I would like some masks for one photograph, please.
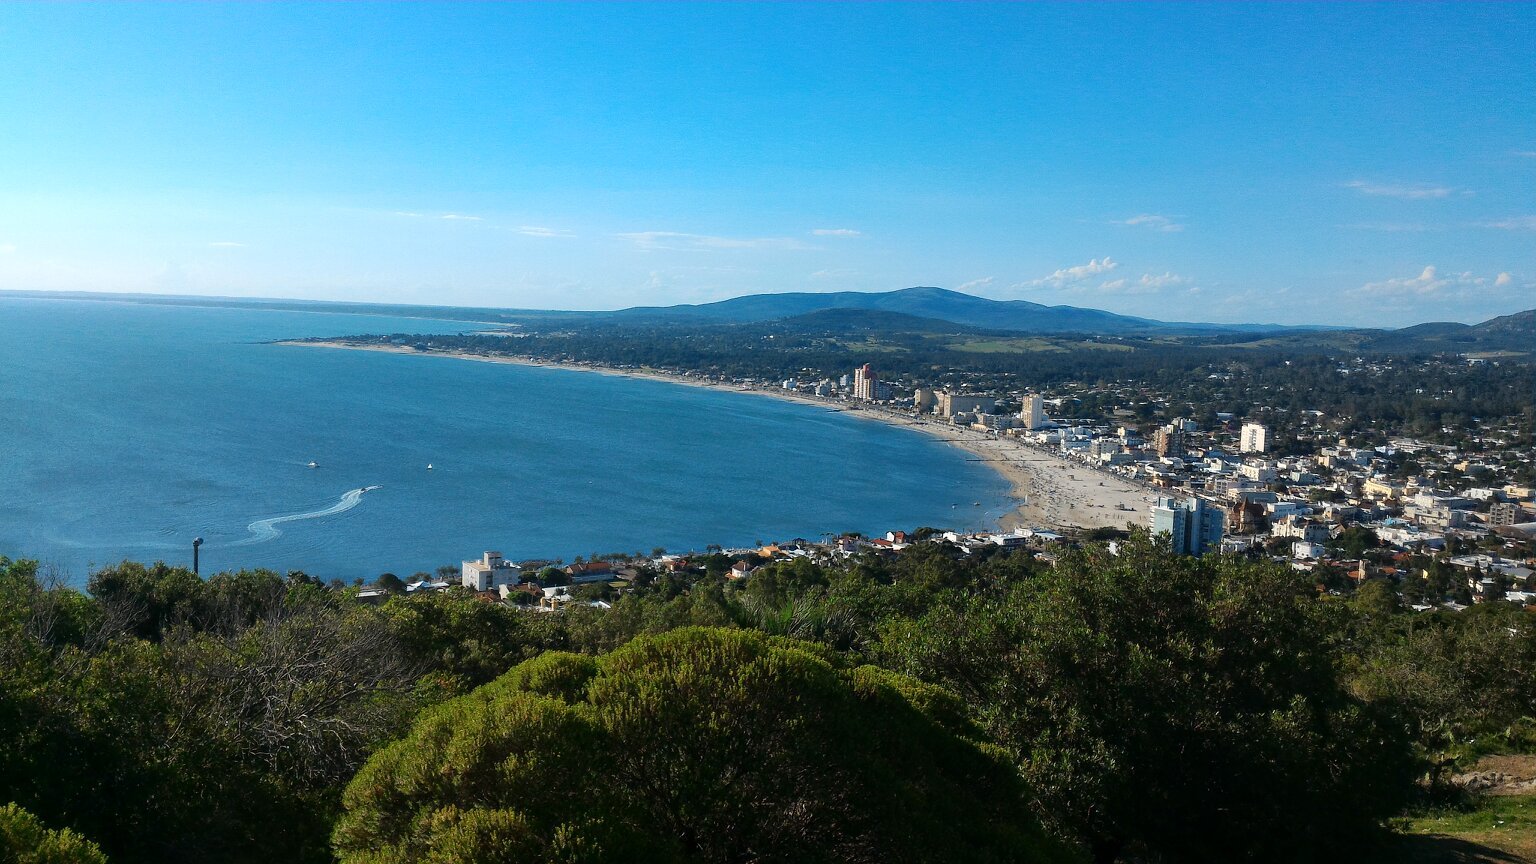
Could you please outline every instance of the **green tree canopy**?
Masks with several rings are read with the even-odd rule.
[[[10,864],[106,864],[107,859],[95,844],[69,829],[52,830],[47,828],[33,815],[12,802],[0,808],[0,860]]]
[[[1310,586],[1286,568],[1215,556],[1177,557],[1139,531],[1116,555],[1097,547],[1074,553],[998,598],[960,598],[917,619],[893,619],[881,644],[886,665],[946,685],[966,699],[994,737],[1011,751],[1040,797],[1041,810],[1060,830],[1084,839],[1102,862],[1128,855],[1174,861],[1317,860],[1338,854],[1339,844],[1359,839],[1400,805],[1413,768],[1405,732],[1347,691],[1337,666],[1327,608],[1309,595]]]
[[[746,631],[691,628],[639,639],[601,658],[553,652],[519,665],[493,683],[422,713],[408,737],[375,754],[348,787],[334,843],[342,862],[663,861],[667,862],[1058,861],[1071,856],[1043,835],[1026,809],[1025,787],[1008,762],[977,743],[959,702],[940,689],[871,667],[846,668],[818,647]]]

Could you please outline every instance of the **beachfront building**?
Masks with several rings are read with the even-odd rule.
[[[1020,425],[1026,430],[1036,430],[1044,427],[1045,419],[1043,397],[1039,394],[1031,393],[1023,397],[1021,410],[1019,416]]]
[[[518,565],[503,558],[499,552],[485,551],[480,561],[462,561],[461,582],[463,586],[477,592],[498,590],[503,586],[514,587],[520,583],[522,570]]]
[[[870,364],[865,364],[855,370],[853,381],[853,394],[854,398],[866,401],[874,401],[877,397],[878,379]]]
[[[922,414],[931,413],[935,408],[937,404],[935,392],[932,388],[920,387],[915,390],[914,395],[914,408],[917,413]]]
[[[955,394],[945,391],[938,391],[936,395],[939,415],[948,419],[953,419],[956,415],[982,413],[991,414],[995,409],[995,400],[989,397],[973,396]]]
[[[1180,499],[1168,496],[1158,496],[1151,512],[1151,527],[1154,535],[1166,533],[1171,536],[1172,550],[1175,554],[1197,556],[1219,548],[1224,531],[1224,514],[1221,509],[1195,497]]]
[[[1240,453],[1266,453],[1269,431],[1263,424],[1250,422],[1242,424],[1240,436]]]

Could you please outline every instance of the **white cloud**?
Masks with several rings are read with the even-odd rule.
[[[11,243],[0,243],[0,255],[8,255],[13,254],[17,251],[17,247]]]
[[[1340,226],[1347,229],[1377,231],[1395,233],[1417,233],[1431,230],[1430,226],[1423,223],[1370,222],[1369,222],[1364,223],[1354,223]]]
[[[215,241],[208,243],[208,246],[212,248],[243,248],[247,245],[241,242],[227,241]]]
[[[714,249],[804,249],[809,247],[799,241],[789,237],[736,238],[667,231],[624,232],[616,235],[635,244],[638,248],[650,250],[660,249],[683,250]]]
[[[1124,220],[1114,220],[1112,224],[1130,227],[1140,227],[1156,231],[1169,233],[1183,231],[1186,226],[1174,221],[1175,217],[1158,214],[1140,214]]]
[[[1189,280],[1185,277],[1166,271],[1163,275],[1143,274],[1138,281],[1139,286],[1154,290],[1186,284]]]
[[[1067,290],[1073,293],[1092,293],[1138,295],[1157,294],[1168,288],[1187,284],[1190,280],[1185,277],[1166,271],[1163,275],[1145,274],[1134,280],[1124,277],[1102,282],[1096,286],[1085,284]]]
[[[1505,272],[1492,279],[1477,276],[1469,271],[1442,276],[1434,265],[1428,265],[1415,277],[1399,277],[1368,283],[1348,293],[1365,296],[1386,297],[1421,297],[1459,295],[1477,289],[1491,286],[1500,288],[1507,287],[1514,280]]]
[[[851,268],[827,268],[810,273],[808,278],[815,279],[835,279],[846,278],[858,275],[859,271]]]
[[[862,232],[858,230],[845,228],[818,228],[812,230],[811,234],[818,236],[845,237],[855,237],[862,236]]]
[[[1354,180],[1343,184],[1347,188],[1353,189],[1365,195],[1377,197],[1387,197],[1408,200],[1443,199],[1459,191],[1450,187],[1421,184],[1400,185],[1396,184],[1378,184],[1360,180]],[[1471,191],[1459,190],[1461,195],[1471,195]]]
[[[1536,216],[1518,216],[1500,220],[1478,223],[1480,227],[1496,228],[1506,230],[1529,230],[1536,231]]]
[[[452,213],[447,213],[439,216],[440,219],[454,221],[472,221],[474,222],[483,221],[482,217],[471,215]]]
[[[988,276],[968,281],[957,286],[954,290],[962,293],[987,287],[994,282],[995,277],[991,276]]]
[[[527,236],[542,238],[564,238],[575,236],[571,232],[557,229],[552,229],[540,226],[521,226],[517,229],[517,233]]]
[[[1026,282],[1016,287],[1030,288],[1035,287],[1048,287],[1059,289],[1082,282],[1093,277],[1116,269],[1120,265],[1107,256],[1102,259],[1092,259],[1086,264],[1058,269],[1048,276]]]

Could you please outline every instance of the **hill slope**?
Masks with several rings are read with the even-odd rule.
[[[1221,325],[1168,322],[1111,313],[1100,310],[1062,305],[1050,306],[1023,300],[998,301],[934,287],[917,287],[888,292],[787,293],[750,295],[706,304],[659,307],[636,307],[611,313],[615,319],[684,320],[719,323],[753,323],[783,319],[831,309],[854,309],[890,312],[988,329],[1032,333],[1085,333],[1110,334],[1195,333],[1227,331],[1248,332],[1295,329],[1269,325]]]

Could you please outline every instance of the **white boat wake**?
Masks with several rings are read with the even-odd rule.
[[[375,485],[351,490],[343,494],[337,503],[320,510],[263,519],[250,523],[248,527],[251,536],[228,545],[245,546],[268,541],[281,536],[282,532],[276,526],[283,523],[327,517],[351,510],[360,503],[364,494],[382,487]]]

